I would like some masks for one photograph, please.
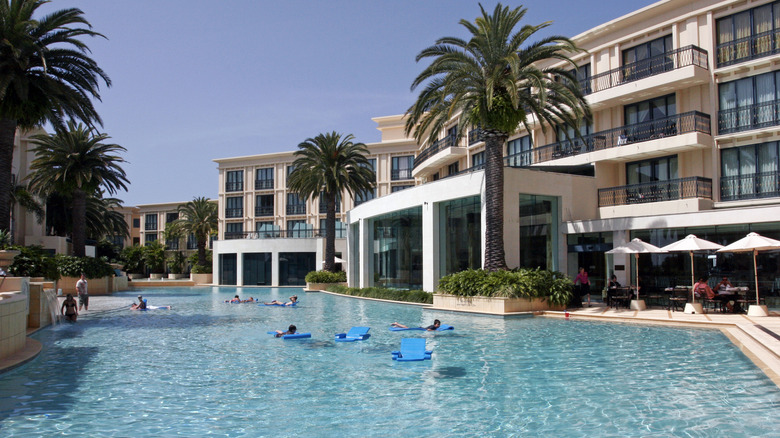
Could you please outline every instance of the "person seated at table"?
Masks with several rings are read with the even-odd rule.
[[[617,279],[616,275],[613,274],[610,278],[608,285],[608,289],[616,289],[621,287],[621,285],[617,280]]]
[[[733,312],[733,306],[730,301],[730,297],[726,296],[720,296],[708,285],[705,277],[702,277],[694,286],[694,292],[697,297],[704,297],[709,300],[718,301],[722,302],[722,306],[726,308],[729,312]]]
[[[730,288],[733,288],[733,285],[729,282],[728,277],[724,276],[721,281],[716,287],[715,290],[720,291]]]

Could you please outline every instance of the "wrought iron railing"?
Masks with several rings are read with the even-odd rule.
[[[693,132],[711,134],[710,115],[694,111],[686,113],[601,131],[578,138],[561,141],[511,155],[504,158],[506,165],[512,167],[525,167],[533,164],[595,151],[677,135]]]
[[[261,239],[284,238],[307,238],[326,237],[326,229],[315,229],[292,230],[272,230],[248,232],[225,232],[224,240],[247,239]],[[346,238],[346,229],[336,229],[336,238]]]
[[[243,217],[243,208],[227,208],[225,211],[225,217],[228,218],[232,218]]]
[[[319,207],[319,214],[323,214],[327,213],[327,205],[320,202]],[[340,213],[341,209],[340,203],[338,201],[335,206],[335,211],[336,213]]]
[[[259,190],[272,189],[274,188],[274,180],[272,179],[257,179],[259,180],[255,180],[255,190]]]
[[[478,129],[473,129],[469,131],[468,136],[468,143],[470,146],[478,142],[483,141],[484,141],[484,135],[481,129],[477,128]]]
[[[145,225],[144,230],[147,231],[153,231],[157,230],[157,222],[145,222]]]
[[[639,204],[693,198],[712,199],[712,179],[696,176],[662,181],[658,181],[607,188],[598,189],[598,203],[599,207]]]
[[[230,192],[241,191],[243,190],[243,181],[240,181],[236,182],[226,182],[225,188],[226,192]]]
[[[780,100],[774,100],[770,101],[731,109],[721,110],[718,113],[718,133],[722,135],[725,134],[744,131],[772,126],[776,126],[780,124]]]
[[[728,201],[776,197],[780,196],[780,173],[777,171],[761,172],[749,174],[732,176],[725,176],[720,178],[720,201]]]
[[[407,168],[405,169],[391,169],[391,180],[395,181],[398,180],[402,180],[413,179],[412,174],[412,169]],[[417,159],[414,160],[417,162]]]
[[[444,149],[450,147],[455,147],[456,143],[455,141],[456,137],[453,135],[449,135],[445,137],[436,141],[428,147],[423,150],[419,155],[415,157],[414,162],[414,168],[415,168],[426,160],[431,156]]]
[[[617,68],[585,78],[579,82],[583,93],[597,92],[635,81],[692,65],[708,70],[708,55],[707,51],[696,46],[690,45],[642,60],[625,64]]]
[[[304,204],[294,204],[292,205],[287,205],[286,208],[286,214],[289,215],[301,215],[306,214],[306,205]]]
[[[274,206],[256,206],[255,209],[255,216],[273,216],[274,214]]]
[[[717,53],[717,66],[722,67],[731,65],[745,61],[764,57],[780,53],[780,30],[771,30],[731,41],[718,44],[716,49]]]

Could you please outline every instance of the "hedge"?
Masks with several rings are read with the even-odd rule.
[[[433,294],[420,290],[401,290],[375,287],[363,288],[354,288],[333,284],[327,287],[327,291],[346,295],[387,300],[407,302],[429,304],[433,304]]]
[[[537,269],[525,269],[490,271],[479,269],[472,269],[455,273],[441,278],[439,282],[439,292],[460,296],[475,296],[521,298],[543,298],[555,305],[568,303],[572,295],[572,283],[570,279],[560,272]]]

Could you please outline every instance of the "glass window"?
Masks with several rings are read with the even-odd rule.
[[[274,195],[256,195],[255,216],[274,216]]]
[[[231,223],[225,223],[225,238],[227,239],[234,238],[238,238],[242,237],[243,231],[243,223],[239,222],[235,222]]]
[[[280,286],[300,286],[305,285],[305,276],[310,272],[316,270],[316,253],[312,252],[305,252],[303,253],[279,253],[279,282]]]
[[[537,268],[553,270],[557,269],[558,224],[558,199],[553,197],[519,194],[519,237],[518,242],[520,250],[520,267]]]
[[[305,220],[287,220],[287,237],[294,238],[309,238],[314,237],[313,226],[307,224]]]
[[[422,207],[416,207],[379,216],[371,220],[373,233],[372,255],[373,259],[373,286],[379,286],[412,289],[420,289],[422,285]]]
[[[148,244],[157,241],[157,233],[145,233],[145,238],[144,236],[145,244]]]
[[[271,189],[274,188],[274,169],[270,167],[268,168],[261,168],[256,170],[255,190]]]
[[[449,165],[448,166],[448,175],[454,175],[458,173],[459,171],[459,164],[460,163],[456,162]]]
[[[346,225],[338,219],[335,222],[335,237],[339,239],[346,237]],[[326,219],[320,219],[320,229],[319,234],[326,238],[327,233],[326,228]]]
[[[410,155],[411,156],[392,157],[391,164],[392,165],[391,172],[391,180],[397,180],[412,179],[412,172],[414,161],[414,156]]]
[[[286,168],[286,171],[287,185],[289,188],[289,179],[292,172],[293,172],[295,168],[296,167],[292,165],[288,165]]]
[[[780,196],[780,179],[777,172],[780,168],[780,154],[778,141],[758,144],[726,149],[721,151],[721,200],[728,200],[749,199]]]
[[[656,98],[639,102],[629,105],[624,105],[624,116],[626,135],[633,141],[643,141],[666,135],[675,135],[677,131],[677,119],[671,116],[676,116],[676,98],[674,94],[670,94]]]
[[[777,125],[780,120],[778,113],[780,106],[780,96],[778,92],[780,81],[780,72],[771,72],[720,84],[718,89],[719,95],[718,128],[719,134],[724,134]]]
[[[376,195],[376,189],[372,189],[370,190],[364,191],[356,194],[354,202],[356,206],[373,199],[375,199]]]
[[[224,285],[237,285],[237,256],[234,252],[230,254],[219,254],[219,284]]]
[[[228,192],[237,191],[243,190],[243,170],[236,171],[226,171],[226,186],[225,190]]]
[[[178,219],[178,212],[176,213],[166,213],[166,224],[173,222]]]
[[[243,197],[237,196],[239,197],[226,197],[226,203],[225,218],[232,218],[243,217]]]
[[[410,188],[414,187],[414,185],[395,185],[391,187],[391,193],[393,193],[404,190]]]
[[[150,230],[157,230],[157,218],[158,220],[157,214],[146,214],[145,217],[145,230],[149,231]]]
[[[776,34],[780,29],[780,3],[776,2],[771,4],[767,4],[718,19],[716,23],[717,62],[718,66],[724,66],[777,53],[779,41]]]
[[[305,200],[296,193],[287,193],[287,205],[286,212],[288,215],[295,214],[306,214],[306,209]]]
[[[507,144],[507,157],[508,165],[514,167],[519,167],[531,165],[532,157],[531,151],[532,147],[531,137],[527,135],[508,141]]]
[[[327,213],[327,205],[325,199],[324,192],[320,192],[319,198],[319,214],[323,214]],[[340,214],[341,208],[341,195],[337,194],[335,202],[335,212]]]
[[[485,160],[485,152],[483,151],[478,153],[477,153],[472,156],[472,163],[473,167],[475,167],[484,166]]]
[[[626,165],[627,180],[629,184],[634,184],[658,181],[667,181],[671,179],[677,179],[678,166],[677,165],[677,156],[670,156],[661,158],[630,163]]]
[[[259,238],[263,238],[280,237],[280,230],[278,226],[272,221],[257,221],[255,229]]]
[[[248,286],[251,285],[270,285],[272,281],[272,253],[243,253],[243,284]]]
[[[133,218],[133,228],[140,228],[140,218]]]
[[[440,271],[442,276],[468,269],[478,269],[482,267],[481,244],[481,205],[479,196],[474,196],[451,201],[442,202],[440,206],[439,226],[440,240]]]
[[[639,45],[625,50],[623,52],[624,81],[631,81],[640,79],[667,71],[672,70],[674,65],[672,56],[663,56],[668,52],[673,51],[672,36],[668,35]]]

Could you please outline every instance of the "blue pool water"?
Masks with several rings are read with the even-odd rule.
[[[569,321],[540,318],[505,319],[438,312],[407,306],[284,289],[181,288],[142,291],[152,305],[173,305],[173,310],[140,312],[126,310],[87,313],[77,324],[63,324],[34,334],[45,345],[42,354],[31,363],[0,376],[0,435],[4,437],[73,435],[82,436],[364,436],[777,436],[780,390],[718,331]],[[426,338],[433,360],[413,363],[393,362],[390,354],[405,336]],[[297,309],[223,303],[237,293],[267,300],[297,294],[301,302]],[[436,317],[456,330],[438,333],[388,331],[390,321],[426,326]],[[351,325],[370,325],[372,337],[360,343],[334,343],[333,334],[347,331]],[[313,338],[286,342],[268,335],[265,331],[284,328],[292,322]],[[129,307],[138,292],[124,293]]]

